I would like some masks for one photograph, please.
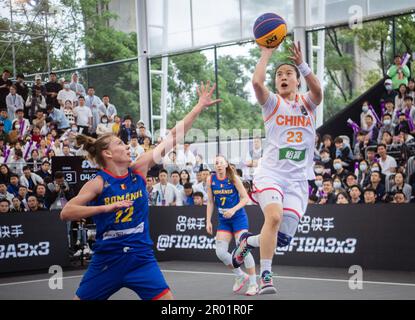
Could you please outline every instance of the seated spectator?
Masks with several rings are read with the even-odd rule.
[[[34,126],[40,129],[42,135],[46,135],[47,132],[46,127],[46,117],[44,112],[40,110],[37,110],[36,114],[36,118],[32,120],[33,126]]]
[[[18,175],[21,176],[23,175],[23,167],[26,166],[26,162],[23,158],[23,154],[21,150],[19,149],[14,151],[14,156],[10,158],[9,163],[9,168]]]
[[[68,201],[72,199],[75,195],[74,192],[70,186],[66,180],[65,182],[64,174],[60,171],[56,171],[54,177],[54,181],[47,184],[47,196],[51,205],[50,204],[50,209],[53,210],[58,209],[62,209]]]
[[[24,109],[25,113],[25,117],[32,119],[34,118],[37,111],[40,110],[43,112],[46,112],[46,98],[42,95],[41,88],[42,87],[36,86],[34,88],[34,93],[31,95],[29,95],[25,103],[25,107]]]
[[[352,204],[359,204],[363,203],[362,199],[361,198],[362,193],[361,188],[357,185],[355,185],[349,188],[350,202]]]
[[[133,162],[135,161],[144,153],[144,149],[139,145],[137,136],[132,136],[129,145],[130,145],[130,149],[129,149],[132,163]]]
[[[348,190],[353,186],[358,184],[356,175],[352,173],[350,173],[346,176],[345,181],[345,189]]]
[[[342,160],[339,158],[338,158],[333,161],[333,165],[335,172],[334,170],[333,175],[339,176],[342,181],[345,177],[346,177],[349,172],[345,169],[344,169]]]
[[[24,110],[22,109],[17,109],[16,112],[16,117],[12,122],[12,127],[14,126],[19,132],[19,138],[22,139],[30,132],[30,124],[29,120],[24,118]]]
[[[314,181],[309,182],[309,186],[311,186],[311,194],[318,195],[319,195],[322,189],[324,177],[320,174],[316,174],[315,179]]]
[[[19,109],[23,111],[24,107],[24,102],[22,97],[18,94],[17,95],[17,90],[15,85],[12,85],[9,90],[9,93],[6,98],[6,104],[8,112],[8,117],[13,121],[16,111],[19,110]]]
[[[138,133],[137,135],[139,144],[141,145],[144,144],[144,138],[148,137],[147,136],[146,133],[147,131],[145,127],[144,126],[140,126],[138,129]]]
[[[190,176],[188,171],[184,169],[180,171],[180,183],[183,187],[186,183],[190,183]]]
[[[172,185],[176,187],[176,189],[180,192],[182,192],[184,189],[183,185],[180,184],[180,175],[178,171],[173,171],[170,176],[171,182]]]
[[[53,122],[56,125],[59,132],[62,133],[67,129],[71,127],[67,119],[62,111],[53,107],[52,105],[48,105],[47,107],[47,111],[48,115]]]
[[[335,204],[336,202],[336,197],[334,193],[333,183],[333,179],[327,178],[329,179],[324,179],[323,184],[322,190],[319,194],[318,204]]]
[[[204,202],[204,196],[202,192],[201,192],[198,191],[193,194],[193,201],[195,206],[203,206]]]
[[[29,166],[25,166],[24,168],[23,166],[23,174],[20,178],[20,184],[27,187],[29,193],[33,193],[35,186],[39,184],[43,184],[44,180],[38,175],[32,172],[31,171]]]
[[[391,174],[396,172],[397,164],[395,159],[387,154],[387,149],[386,145],[380,143],[377,147],[377,152],[380,156],[379,160],[379,164],[381,165],[382,170],[382,174],[386,175],[387,176]]]
[[[144,150],[144,152],[146,152],[150,151],[155,148],[153,147],[155,146],[151,145],[151,139],[149,137],[145,137],[143,141],[143,144],[141,146]]]
[[[383,93],[380,101],[382,102],[393,101],[394,103],[397,93],[393,88],[393,84],[391,79],[386,79],[384,85],[385,90]]]
[[[392,121],[392,117],[391,114],[387,113],[386,112],[383,116],[383,120],[382,124],[383,124],[379,130],[378,138],[377,139],[377,143],[382,143],[382,141],[384,137],[384,133],[389,133],[391,137],[394,133],[394,125]]]
[[[16,213],[25,212],[25,208],[18,197],[14,197],[12,200],[12,204],[11,207],[10,212]]]
[[[50,170],[50,165],[49,161],[45,160],[43,160],[41,167],[41,168],[39,171],[35,172],[37,175],[41,177],[44,181],[49,179],[50,181],[52,176]]]
[[[121,125],[118,136],[119,136],[122,141],[126,144],[130,141],[132,136],[137,136],[137,133],[135,127],[132,123],[131,117],[130,116],[126,116],[124,120],[124,121],[123,125]]]
[[[18,195],[19,183],[19,176],[15,174],[11,174],[10,179],[10,183],[7,188],[7,191],[12,194],[16,197]]]
[[[349,167],[353,160],[353,155],[348,145],[345,145],[343,140],[341,137],[337,137],[334,142],[335,143],[336,151],[336,159],[341,159],[342,162],[344,167],[347,168]],[[335,170],[339,170],[334,167],[335,165],[335,159],[333,165],[333,166]]]
[[[111,133],[113,124],[109,122],[108,116],[104,115],[101,117],[101,121],[98,125],[96,131],[97,136],[99,137],[103,135],[104,134]],[[91,114],[92,116],[92,113]]]
[[[136,126],[136,128],[140,128],[142,126],[146,127],[145,126],[145,125],[144,121],[140,119],[141,120],[137,121]],[[147,128],[146,131],[146,136],[150,138],[151,142],[152,140],[152,134]]]
[[[114,123],[112,125],[112,131],[117,137],[119,134],[120,129],[121,125],[121,118],[118,116],[114,116]]]
[[[211,171],[211,169],[209,165],[205,162],[202,155],[198,154],[195,157],[196,162],[192,169],[191,170],[192,163],[190,162],[186,162],[186,167],[192,174],[194,170],[195,170],[199,171],[205,169],[209,169],[207,170]],[[247,179],[252,180],[248,178],[250,177],[249,176],[248,174]],[[259,163],[260,162],[256,163],[259,164]]]
[[[69,146],[63,146],[62,149],[62,154],[59,156],[69,157],[74,156]]]
[[[34,195],[38,200],[38,201],[43,208],[48,209],[50,208],[50,200],[47,195],[47,192],[46,185],[42,184],[37,184],[34,190]]]
[[[0,214],[5,213],[9,213],[10,211],[10,201],[5,198],[0,198]]]
[[[29,196],[27,200],[28,207],[27,211],[30,212],[36,212],[44,210],[41,205],[38,201],[38,199],[34,196]]]
[[[376,192],[375,190],[371,188],[367,188],[364,192],[364,203],[367,204],[375,204],[377,201],[377,197]]]
[[[415,81],[414,79],[410,79],[408,83],[408,89],[407,87],[408,91],[407,94],[413,98],[415,102]]]
[[[377,140],[379,134],[379,130],[375,122],[374,121],[374,117],[370,115],[366,115],[365,118],[366,125],[368,129],[367,128],[368,135],[370,140],[375,141]]]
[[[399,135],[399,133],[403,130],[408,130],[409,133],[410,131],[410,127],[406,117],[405,113],[398,113],[397,116],[397,124],[395,125],[395,129],[394,136]]]
[[[169,175],[174,171],[179,171],[181,170],[181,166],[178,164],[177,160],[177,156],[176,151],[172,150],[163,158],[163,168],[167,171]]]
[[[406,201],[407,202],[409,202],[411,198],[412,192],[412,188],[410,184],[405,183],[405,174],[399,172],[395,174],[394,179],[394,185],[391,190],[391,193],[397,194],[395,193],[399,192],[404,193]]]
[[[375,146],[373,147],[368,147],[366,150],[366,159],[369,165],[372,166],[372,164],[377,163],[376,152],[376,148]]]
[[[9,167],[5,164],[1,164],[0,167],[0,183],[5,183],[6,185],[10,183],[10,179],[13,172],[10,171]]]
[[[153,199],[153,195],[154,195],[153,191],[153,187],[156,182],[155,181],[154,177],[150,176],[152,175],[147,175],[146,180],[146,188],[148,196],[148,200],[149,206],[151,206],[155,205],[155,199]]]
[[[397,90],[398,90],[397,93],[398,93],[396,97],[395,98],[395,111],[398,112],[402,112],[402,111],[404,108],[404,100],[407,94],[407,89],[406,85],[402,84],[401,84]]]
[[[404,192],[400,191],[398,191],[394,194],[392,203],[398,204],[402,204],[407,203],[409,202]]]
[[[101,117],[105,115],[107,117],[108,121],[108,122],[112,124],[114,122],[114,118],[117,114],[117,112],[116,107],[112,104],[110,102],[110,98],[108,95],[104,95],[102,98],[102,103],[98,108],[99,113]]]
[[[349,204],[350,202],[349,197],[346,192],[342,191],[344,192],[339,192],[336,197],[336,204]]]
[[[359,160],[360,160],[364,159],[365,151],[368,146],[372,144],[372,143],[367,132],[365,131],[359,131],[356,137],[356,142],[354,148],[354,159]]]
[[[210,176],[210,171],[207,169],[203,169],[201,172],[201,181],[194,186],[194,190],[202,192],[204,195],[205,201],[207,201],[207,180]]]
[[[333,187],[335,195],[339,194],[340,193],[345,192],[342,181],[341,177],[337,176],[334,176],[333,179]]]
[[[407,94],[404,99],[404,108],[402,109],[402,113],[406,113],[405,114],[407,121],[411,121],[412,123],[412,125],[414,125],[415,119],[415,108],[413,104],[413,100],[412,96],[408,96]]]
[[[153,199],[155,199],[155,206],[181,206],[182,202],[180,194],[176,188],[172,184],[168,182],[168,172],[162,168],[159,173],[159,182],[153,188]]]
[[[335,159],[336,157],[336,148],[334,144],[334,142],[331,136],[332,135],[324,135],[322,139],[323,143],[323,147],[321,148],[329,150],[331,159]]]
[[[318,197],[316,195],[312,194],[309,196],[308,203],[309,204],[317,204],[318,200]]]
[[[376,198],[378,202],[383,201],[386,191],[385,186],[382,182],[381,172],[372,172],[371,175],[370,179],[370,183],[368,187],[368,189],[374,190],[376,194]]]
[[[242,182],[245,189],[248,195],[252,192],[252,187],[251,182],[247,180],[243,180]],[[253,205],[254,205],[254,203],[250,197],[248,197],[248,201],[246,205],[248,206]]]
[[[7,134],[11,131],[12,127],[12,123],[11,119],[14,119],[14,116],[10,119],[8,115],[7,109],[6,109],[3,107],[2,109],[0,105],[0,121],[4,126],[4,130],[5,134]]]
[[[360,128],[364,131],[369,131],[370,128],[369,128],[365,119],[367,115],[369,115],[373,118],[371,119],[376,119],[374,114],[373,113],[369,108],[369,102],[367,101],[366,100],[363,104],[362,108],[362,112],[360,116]],[[374,123],[377,124],[376,120],[374,120]]]
[[[401,128],[400,133],[399,131],[399,135],[397,138],[397,142],[399,145],[413,143],[414,141],[414,136],[411,135],[409,131],[409,128]]]
[[[384,132],[383,133],[381,139],[378,143],[381,144],[385,144],[388,148],[388,146],[392,146],[393,142],[393,133],[391,133],[387,131],[386,131]]]
[[[1,182],[0,183],[0,199],[7,199],[9,201],[9,205],[14,197],[14,195],[8,192],[7,189],[7,185],[5,183]]]

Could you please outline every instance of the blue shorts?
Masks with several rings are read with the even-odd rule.
[[[219,222],[218,226],[217,231],[226,232],[228,232],[234,234],[242,230],[247,230],[249,229],[249,225],[248,220],[246,213],[240,213],[229,219],[226,219],[220,216],[219,217]]]
[[[113,294],[124,287],[131,289],[143,300],[155,300],[166,294],[170,290],[153,255],[144,259],[139,254],[132,252],[127,253],[113,254],[95,254],[81,282],[76,294],[81,300],[106,300]]]

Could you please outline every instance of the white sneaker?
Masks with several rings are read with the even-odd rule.
[[[79,257],[81,255],[82,251],[80,248],[73,256],[75,257]]]
[[[244,273],[240,276],[237,276],[235,280],[235,282],[233,286],[233,292],[236,293],[240,291],[244,286],[249,279],[249,278],[248,274]]]
[[[91,255],[92,254],[92,250],[90,249],[88,245],[84,248],[84,255]]]
[[[245,295],[249,296],[253,296],[257,294],[259,290],[259,287],[257,283],[253,284],[251,284],[249,285],[247,290],[245,294]]]

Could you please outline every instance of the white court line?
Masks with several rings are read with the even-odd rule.
[[[348,283],[349,280],[340,279],[320,278],[299,277],[289,276],[275,276],[272,278],[299,280],[315,281],[338,282]],[[228,276],[235,276],[231,273],[209,272],[195,271],[173,270],[161,270],[162,272],[169,273],[195,274],[215,275]],[[376,284],[381,285],[400,286],[404,286],[415,287],[415,283],[402,283],[390,282],[368,281],[362,281],[362,284]],[[49,281],[49,277],[48,279],[42,279],[26,281],[8,283],[0,284],[0,287],[7,286],[25,284],[42,282]],[[61,278],[64,280],[69,279],[80,278],[84,275],[78,275],[76,276],[70,276]],[[54,280],[58,280],[55,277]]]

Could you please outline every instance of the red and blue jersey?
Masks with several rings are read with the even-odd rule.
[[[98,172],[96,176],[101,176],[104,184],[102,192],[95,201],[90,202],[90,205],[95,206],[108,205],[119,201],[128,200],[134,201],[132,207],[120,209],[114,212],[102,213],[93,216],[94,223],[96,224],[96,242],[93,249],[95,253],[116,252],[128,250],[144,253],[152,253],[152,249],[153,243],[150,237],[148,216],[149,212],[148,197],[145,180],[140,172],[133,172],[129,167],[127,175],[121,176],[115,176],[105,169]]]

